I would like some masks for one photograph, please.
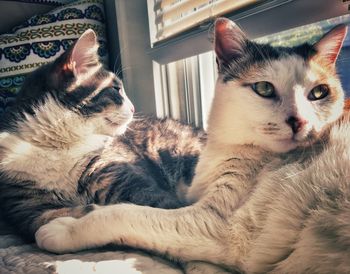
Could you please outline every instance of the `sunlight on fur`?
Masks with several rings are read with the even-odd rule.
[[[13,149],[13,152],[14,154],[23,155],[29,154],[31,152],[32,146],[30,143],[26,142],[22,142],[18,143]]]

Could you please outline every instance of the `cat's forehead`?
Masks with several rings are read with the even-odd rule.
[[[298,85],[306,88],[310,88],[317,84],[328,84],[335,76],[332,71],[327,70],[327,69],[311,59],[305,59],[298,55],[286,55],[278,59],[267,62],[263,65],[252,67],[248,74],[250,79],[254,81],[268,81],[274,84],[277,88],[284,89]]]
[[[113,85],[116,80],[116,75],[113,73],[105,69],[101,66],[98,70],[90,75],[89,74],[85,75],[83,75],[80,79],[79,76],[76,80],[77,83],[87,85],[97,85],[97,86],[102,84],[105,86],[113,86]]]
[[[254,81],[265,81],[272,82],[276,86],[284,87],[288,86],[292,86],[296,84],[307,85],[312,84],[320,79],[320,75],[315,72],[313,72],[308,62],[299,56],[295,55],[288,55],[290,56],[285,56],[279,59],[273,60],[266,63],[264,65],[257,68],[252,67],[250,78]]]
[[[79,78],[76,79],[67,90],[70,93],[74,93],[76,89],[77,90],[81,90],[81,86],[88,87],[90,87],[85,91],[88,92],[90,88],[90,90],[94,90],[94,94],[106,88],[115,86],[119,87],[122,86],[121,80],[112,72],[107,70],[102,67],[100,69],[90,75],[83,75],[83,77]]]
[[[261,45],[254,43],[248,43],[247,52],[243,60],[238,63],[234,62],[227,74],[226,79],[236,79],[235,78],[245,83],[252,83],[260,81],[268,81],[273,83],[278,88],[284,89],[298,84],[304,86],[307,88],[315,84],[324,82],[326,83],[336,76],[334,71],[329,71],[329,68],[317,63],[315,56],[315,51],[310,45],[306,44],[299,46],[290,48],[288,47],[273,47],[269,45]]]
[[[247,40],[244,47],[245,51],[243,55],[237,60],[232,60],[229,67],[226,68],[223,72],[223,80],[225,82],[237,79],[245,79],[251,76],[252,72],[258,74],[265,70],[273,64],[279,64],[282,66],[286,64],[285,60],[298,60],[298,62],[293,62],[293,65],[298,65],[299,67],[310,59],[315,53],[313,49],[310,45],[306,44],[296,47],[274,47],[268,44],[260,44]],[[287,67],[290,67],[290,63]]]

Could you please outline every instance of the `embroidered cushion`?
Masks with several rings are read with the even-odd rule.
[[[12,0],[12,2],[23,2],[33,4],[43,4],[53,6],[62,6],[62,5],[70,3],[75,1],[77,0]]]
[[[102,62],[107,63],[106,36],[106,32],[104,23],[105,19],[104,11],[103,0],[80,0],[68,4],[55,9],[48,13],[34,16],[26,21],[21,25],[13,29],[12,33],[0,35],[0,114],[13,104],[15,96],[22,84],[27,74],[41,65],[51,61],[61,54],[86,30],[90,28],[96,32],[100,45],[99,53],[101,57]],[[64,1],[66,2],[70,0],[55,0],[54,2]]]

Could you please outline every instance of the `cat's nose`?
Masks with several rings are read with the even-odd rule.
[[[286,121],[286,122],[291,128],[294,134],[298,133],[304,127],[307,122],[307,121],[301,118],[296,117],[294,116],[290,116]]]

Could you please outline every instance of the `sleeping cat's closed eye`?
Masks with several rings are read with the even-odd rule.
[[[113,86],[113,89],[118,93],[122,94],[122,90],[121,87],[117,86]]]

